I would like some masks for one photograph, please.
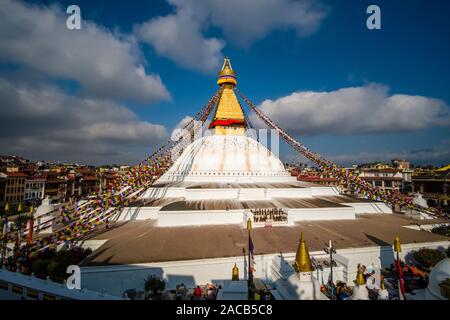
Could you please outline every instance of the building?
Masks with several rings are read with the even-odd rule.
[[[43,200],[45,195],[45,191],[46,179],[44,178],[34,177],[36,178],[27,178],[25,184],[25,191],[24,200],[27,201],[39,201]]]
[[[3,205],[7,203],[12,204],[17,204],[24,201],[25,195],[25,182],[27,175],[23,173],[19,172],[9,172],[5,173],[0,173],[0,186],[2,190],[0,190],[0,202]]]
[[[438,207],[448,210],[448,206],[450,205],[450,197],[449,193],[450,189],[450,165],[448,165],[438,169],[426,170],[416,170],[412,176],[412,191],[421,193],[423,198],[426,200],[429,206]]]
[[[49,197],[52,203],[55,203],[62,202],[65,200],[67,193],[67,187],[68,183],[66,179],[63,178],[53,174],[51,174],[46,177],[45,188],[45,195]]]
[[[393,159],[391,162],[394,167],[400,169],[409,170],[410,168],[410,162],[406,160],[400,159]]]
[[[385,168],[376,168],[363,168],[359,169],[359,177],[369,182],[375,187],[380,187],[383,189],[393,190],[400,191],[403,185],[404,177],[401,169]]]
[[[316,183],[320,185],[330,186],[334,186],[338,187],[339,183],[338,179],[334,178],[326,177],[320,174],[299,174],[297,177],[298,180],[301,181],[313,183]]]
[[[99,180],[96,175],[83,175],[79,180],[79,187],[81,191],[81,196],[83,196],[91,194],[95,192],[96,194],[99,190]]]

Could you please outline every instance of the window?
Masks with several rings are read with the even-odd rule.
[[[22,295],[23,293],[23,287],[17,286],[13,286],[12,288],[12,292],[18,294]]]
[[[43,294],[43,300],[56,300],[56,296],[48,294]]]
[[[35,290],[31,289],[27,289],[27,297],[34,299],[38,299],[39,297],[39,292]]]
[[[0,281],[0,290],[8,290],[9,288],[8,283],[3,281]]]

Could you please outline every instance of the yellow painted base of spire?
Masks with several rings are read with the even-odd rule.
[[[243,127],[239,127],[221,126],[217,126],[213,129],[215,129],[215,134],[218,135],[245,135],[245,128]]]

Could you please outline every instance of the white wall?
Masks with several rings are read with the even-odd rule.
[[[58,301],[63,297],[69,299],[82,300],[123,300],[119,297],[110,295],[105,293],[88,290],[68,289],[66,283],[67,282],[59,283],[54,282],[48,278],[46,280],[37,278],[33,276],[29,276],[16,272],[11,272],[4,269],[0,268],[0,281],[5,282],[8,286],[8,290],[0,289],[0,300],[21,300],[22,298],[26,300],[37,300],[27,297],[28,288],[38,292],[38,299],[42,300],[44,294],[49,294],[55,296]],[[22,288],[22,294],[14,293],[11,288],[15,286]]]
[[[163,188],[150,188],[139,198],[144,199],[153,199],[167,197],[165,198],[172,197],[185,197],[186,195],[186,188],[182,187],[175,187],[165,188],[161,187]]]
[[[293,224],[297,221],[303,221],[307,220],[311,221],[316,220],[352,220],[356,218],[355,212],[354,208],[350,207],[337,207],[335,208],[313,208],[291,209],[286,209],[288,216],[288,223]]]
[[[332,187],[326,186],[328,187],[312,187],[311,190],[313,196],[333,196],[340,195],[338,190],[336,187]]]
[[[378,214],[382,213],[387,214],[392,214],[392,209],[387,206],[387,205],[383,203],[373,202],[367,202],[363,203],[342,203],[345,205],[350,206],[354,208],[356,213],[359,214],[366,214],[373,213]]]
[[[267,189],[267,194],[268,198],[274,198],[278,197],[287,198],[311,198],[312,196],[312,188],[275,188],[271,189]]]
[[[242,224],[243,214],[244,210],[215,210],[203,211],[168,211],[160,212],[158,216],[157,225],[159,227],[193,226],[204,225],[212,225],[235,224]]]
[[[189,287],[199,284],[213,283],[220,284],[222,280],[230,280],[235,262],[239,269],[241,279],[247,279],[247,257],[240,256],[227,258],[180,261],[113,266],[95,267],[82,267],[82,286],[97,291],[104,289],[110,294],[121,295],[126,289],[133,289],[142,290],[146,276],[153,274],[168,281],[166,288],[173,288],[182,282]],[[356,273],[358,262],[368,266],[373,263],[382,267],[388,267],[394,260],[394,254],[391,247],[376,247],[339,249],[335,258],[343,266],[334,269],[334,280],[342,280],[350,284],[356,277]],[[255,256],[255,277],[265,280],[269,280],[271,276],[272,259],[279,253],[274,254],[260,255]],[[434,248],[442,247],[447,248],[450,241],[410,244],[403,245],[401,255],[402,259],[412,251],[425,247]],[[294,261],[295,253],[291,253],[283,253],[283,257],[288,261]],[[323,275],[319,271],[319,281],[328,279],[329,270],[325,269]],[[320,251],[310,253],[314,258],[325,257],[325,253]]]
[[[125,290],[134,288],[138,290],[143,290],[144,282],[148,275],[154,275],[166,279],[166,289],[175,288],[176,285],[182,283],[189,287],[193,287],[197,285],[209,283],[221,284],[225,280],[230,280],[232,276],[232,269],[235,263],[239,269],[239,277],[243,280],[247,280],[247,258],[242,256],[226,258],[195,260],[128,265],[97,267],[82,267],[82,286],[92,290],[100,291],[104,288],[109,294],[121,295]],[[255,269],[254,276],[260,278],[269,279],[271,264],[274,254],[262,255],[255,256]],[[293,259],[295,254],[286,255]]]
[[[269,194],[268,189],[259,188],[261,189],[253,188],[243,188],[238,190],[238,198],[240,201],[255,200],[270,200],[271,196]]]
[[[203,200],[208,199],[206,200],[213,199],[238,199],[238,197],[239,189],[187,189],[186,192],[186,200]]]
[[[141,220],[153,219],[157,219],[158,217],[158,213],[161,208],[162,207],[126,207],[120,214],[117,219],[119,221]]]
[[[343,250],[338,250],[338,253],[349,261],[345,273],[346,273],[344,281],[349,282],[356,279],[357,269],[358,262],[366,266],[370,266],[374,262],[375,266],[383,268],[388,267],[394,262],[395,253],[393,251],[392,247],[383,246],[385,247],[352,248]],[[450,241],[439,241],[441,242],[418,243],[406,244],[402,245],[402,251],[400,254],[400,259],[405,259],[405,257],[409,257],[412,251],[415,251],[421,248],[431,248],[435,249],[440,247],[442,248],[446,248],[450,245]]]

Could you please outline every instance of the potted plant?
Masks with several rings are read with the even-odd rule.
[[[150,297],[153,300],[158,300],[161,298],[161,294],[164,289],[166,284],[165,281],[160,279],[153,275],[149,275],[145,281],[144,287],[146,294],[146,298]]]
[[[444,259],[445,259],[445,254],[440,251],[441,250],[426,248],[422,248],[412,253],[414,254],[413,255],[413,259],[420,264],[423,268],[430,269],[440,261]]]

